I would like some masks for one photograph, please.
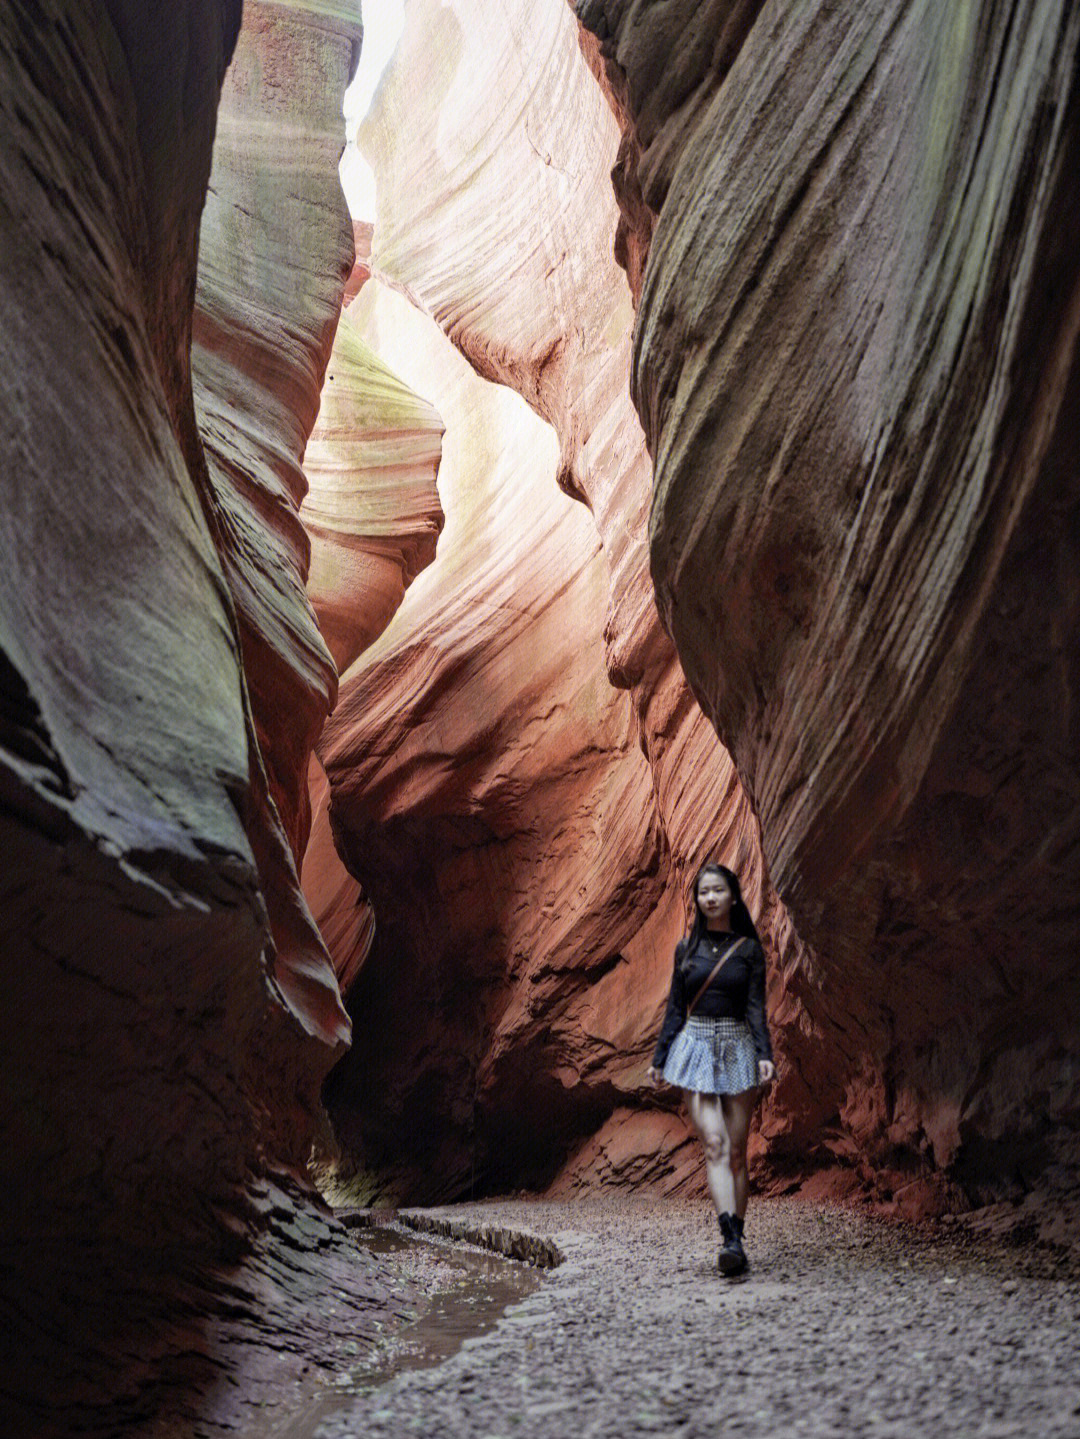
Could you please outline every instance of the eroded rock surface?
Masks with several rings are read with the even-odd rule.
[[[466,1187],[478,1149],[504,1181],[549,1162],[551,1135],[565,1142],[581,1119],[574,1107],[597,1102],[581,1073],[613,1048],[611,1039],[583,1049],[581,1031],[612,1020],[595,1014],[587,991],[601,976],[632,973],[621,950],[634,944],[634,915],[621,915],[617,895],[624,868],[599,863],[606,850],[625,858],[656,851],[661,841],[650,818],[650,774],[638,747],[628,698],[608,685],[603,664],[603,558],[590,515],[555,488],[556,436],[511,392],[479,379],[432,322],[399,296],[372,280],[352,310],[369,341],[414,391],[428,396],[446,424],[439,484],[447,519],[435,562],[415,579],[391,625],[348,674],[318,750],[332,782],[332,821],[343,856],[373,901],[377,920],[375,946],[349,996],[357,1024],[354,1059],[336,1075],[330,1101],[343,1141],[353,1144],[358,1114],[363,1155],[429,1193]],[[514,1100],[520,1083],[543,1087],[548,1101],[534,1119],[543,1134],[521,1132]],[[604,949],[591,974],[582,970],[579,951],[598,913],[606,915]]]
[[[351,236],[335,184],[336,112],[359,29],[337,9],[248,5],[210,175],[219,92],[240,24],[240,5],[213,0],[162,9],[112,0],[80,4],[9,5],[0,18],[0,223],[5,264],[0,610],[4,956],[3,1271],[4,1432],[107,1432],[162,1419],[210,1428],[223,1388],[233,1394],[246,1362],[276,1366],[265,1347],[208,1339],[216,1315],[255,1312],[258,1288],[285,1330],[314,1334],[322,1321],[301,1317],[313,1294],[269,1231],[291,1232],[296,1253],[340,1247],[341,1233],[309,1210],[288,1171],[306,1160],[319,1081],[349,1032],[330,964],[298,888],[293,857],[306,833],[306,752],[333,693],[334,672],[303,594],[307,548],[295,514],[303,492],[299,468],[351,258]],[[208,181],[214,190],[201,241],[197,406],[189,368],[198,237]],[[354,1310],[375,1312],[386,1299],[376,1278],[358,1273]],[[280,1169],[273,1199],[259,1174]]]
[[[563,4],[411,6],[403,39],[358,139],[378,184],[369,282],[353,310],[371,345],[442,414],[448,430],[440,486],[449,521],[434,564],[415,584],[382,641],[354,665],[319,749],[332,786],[331,811],[343,856],[375,900],[379,937],[350,1007],[358,1026],[356,1050],[332,1082],[331,1104],[340,1133],[370,1163],[389,1162],[396,1144],[414,1150],[419,1193],[545,1177],[620,1105],[637,1103],[683,917],[682,882],[706,854],[721,854],[740,871],[778,959],[772,982],[777,1031],[802,1022],[785,974],[803,952],[767,883],[755,821],[729,758],[689,692],[654,605],[645,540],[651,469],[629,394],[632,299],[611,251],[617,212],[607,179],[620,136]],[[497,417],[509,403],[475,382],[384,287],[388,283],[430,314],[479,374],[516,390],[555,430],[519,440]],[[801,1071],[787,1072],[762,1131],[800,1144],[821,1118]],[[650,1172],[689,1162],[683,1126],[670,1125]],[[606,1158],[577,1156],[574,1175],[614,1175]],[[575,519],[555,483],[584,505]]]
[[[309,762],[309,791],[312,808],[312,822],[301,874],[303,893],[330,953],[341,992],[345,995],[351,987],[369,953],[375,932],[375,913],[360,884],[343,864],[334,841],[330,818],[330,786],[321,762],[313,754]]]
[[[338,669],[343,673],[385,630],[418,572],[433,560],[444,517],[435,481],[442,454],[443,422],[433,406],[414,392],[364,343],[354,322],[342,314],[323,387],[319,416],[303,458],[308,490],[300,515],[312,548],[307,591]],[[360,884],[341,861],[330,824],[330,785],[320,761],[312,754],[308,782],[313,822],[303,858],[302,889],[328,948],[342,994],[349,990],[370,950],[375,930],[375,913]],[[357,254],[343,297],[354,300],[369,274],[370,225],[355,223]]]
[[[433,407],[404,384],[363,342],[346,314],[338,328],[322,396],[319,418],[305,452],[304,467],[309,487],[300,515],[311,542],[311,566],[306,588],[339,671],[343,671],[380,635],[396,611],[409,584],[434,557],[443,515],[435,482],[441,455],[442,421]]]
[[[624,226],[647,251],[636,331],[632,389],[656,465],[650,550],[660,607],[695,692],[730,748],[760,816],[770,869],[802,935],[821,956],[811,1027],[829,1023],[846,1074],[836,1093],[839,1122],[859,1151],[900,1185],[914,1173],[945,1170],[976,1197],[1055,1181],[1054,1161],[1076,1164],[1077,883],[1078,626],[1077,335],[1078,18],[1074,6],[944,9],[930,5],[734,6],[724,46],[697,42],[692,22],[709,7],[581,3],[577,10],[597,35],[627,133],[620,191],[652,207],[655,229],[626,203]]]
[[[795,1177],[840,1163],[849,1177],[909,1207],[963,1203],[1052,1175],[1047,1159],[1068,1159],[1073,1122],[1067,1040],[1074,1022],[1075,600],[1070,575],[1076,500],[1060,415],[1069,414],[1075,330],[1069,227],[1050,223],[1064,211],[1074,147],[1074,21],[1063,6],[1008,26],[1001,18],[966,11],[963,19],[922,8],[799,12],[772,5],[579,5],[595,34],[582,38],[558,4],[417,6],[359,141],[379,183],[370,270],[427,310],[481,376],[510,385],[555,428],[559,484],[589,507],[605,559],[604,667],[627,696],[652,781],[646,848],[621,850],[603,841],[625,878],[619,899],[637,931],[635,958],[587,983],[590,1024],[559,1042],[588,1098],[567,1122],[550,1123],[548,1148],[592,1129],[561,1181],[576,1184],[689,1171],[679,1128],[657,1115],[653,1159],[635,1138],[636,1066],[644,1063],[680,918],[679,881],[705,853],[719,853],[744,874],[775,958],[769,998],[782,1054],[780,1082],[760,1125],[759,1176]],[[360,659],[326,739],[333,812],[342,853],[380,895],[392,933],[374,950],[354,1100],[376,1072],[397,1098],[390,1110],[423,1154],[430,1139],[419,1036],[396,1057],[387,1038],[405,994],[385,1011],[376,975],[417,965],[428,929],[439,953],[461,940],[465,974],[484,958],[486,986],[512,1016],[528,994],[527,1025],[499,1038],[501,1021],[485,1010],[470,1028],[490,1036],[471,1049],[447,994],[421,1030],[433,1038],[436,1108],[456,1109],[459,1149],[487,1156],[503,1143],[479,1134],[497,1109],[570,1116],[567,1095],[543,1088],[561,1070],[529,1035],[549,1036],[551,1011],[528,974],[543,967],[543,911],[502,923],[503,893],[530,895],[531,852],[513,859],[490,797],[465,766],[442,774],[434,830],[431,791],[397,769],[403,745],[415,768],[535,731],[528,700],[493,724],[490,696],[478,704],[467,677],[497,632],[454,635],[459,680],[422,652],[444,625],[405,606],[387,648]],[[442,868],[451,864],[447,809],[461,806],[475,828],[455,831],[454,849],[481,847],[500,857],[460,921]],[[423,739],[393,720],[384,694],[401,676],[441,728]],[[583,976],[606,947],[606,910],[583,919],[575,939]],[[1038,601],[1022,584],[1046,554],[1054,581]],[[651,493],[646,439],[658,466],[650,555],[643,544]],[[649,567],[691,687],[656,618]],[[503,1054],[502,1080],[488,1082],[484,1045]],[[592,862],[583,848],[557,862],[585,873]],[[403,826],[377,832],[366,807]],[[644,421],[644,438],[625,400],[629,390]],[[792,911],[767,883],[766,858]]]
[[[353,264],[352,231],[335,170],[341,146],[340,98],[354,67],[361,29],[331,6],[263,4],[250,2],[222,96],[208,195],[201,228],[192,360],[195,407],[208,465],[210,521],[236,609],[247,690],[267,782],[267,834],[258,858],[277,943],[276,978],[304,1025],[330,1045],[340,1045],[347,1033],[334,974],[297,884],[295,868],[304,852],[310,820],[307,767],[313,743],[336,696],[336,673],[305,592],[311,545],[297,514],[308,487],[300,464],[312,426],[340,311],[341,290]],[[278,837],[283,826],[292,854],[284,853]]]

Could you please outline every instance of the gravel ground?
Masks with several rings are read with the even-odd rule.
[[[1080,1436],[1080,1289],[1076,1264],[1045,1250],[1003,1248],[950,1229],[905,1229],[850,1210],[790,1201],[755,1201],[746,1228],[752,1271],[744,1280],[726,1281],[715,1272],[716,1220],[706,1206],[623,1198],[567,1202],[517,1201],[457,1207],[435,1213],[526,1230],[556,1241],[566,1261],[495,1324],[435,1366],[401,1373],[310,1431],[321,1439],[415,1435],[433,1439],[592,1439],[646,1436],[781,1435],[989,1439],[995,1436]]]

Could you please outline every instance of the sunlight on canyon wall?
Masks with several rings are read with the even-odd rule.
[[[438,1136],[485,1184],[501,1172],[501,1113],[544,1113],[533,1174],[550,1173],[577,1144],[561,1182],[682,1180],[679,1125],[662,1112],[645,1122],[639,1085],[689,870],[707,852],[723,854],[745,877],[772,950],[770,1001],[782,1056],[756,1147],[759,1180],[841,1165],[860,1183],[910,1209],[1020,1193],[1052,1153],[1067,1159],[1070,1106],[1064,1040],[1074,1020],[1069,1002],[1042,1009],[1016,975],[1037,955],[1049,993],[1073,995],[1067,667],[998,626],[982,669],[973,661],[1008,529],[983,520],[975,496],[991,494],[977,466],[966,486],[950,484],[979,448],[980,424],[953,427],[920,455],[880,427],[889,414],[948,403],[945,351],[967,357],[1000,410],[1006,393],[992,378],[1031,330],[1018,330],[973,256],[1013,256],[1022,285],[1038,270],[1062,294],[1072,293],[1061,237],[1051,243],[1045,216],[1063,192],[1074,136],[1073,25],[1060,10],[1010,33],[974,13],[956,24],[883,6],[852,29],[840,13],[798,17],[756,2],[659,8],[627,3],[577,7],[595,34],[579,33],[561,3],[415,5],[356,143],[376,177],[370,272],[432,317],[481,377],[510,386],[555,428],[558,485],[589,508],[604,558],[603,666],[626,697],[649,776],[649,848],[525,852],[487,822],[487,793],[463,769],[443,774],[440,814],[423,784],[387,787],[395,742],[411,746],[412,764],[449,764],[441,733],[369,730],[357,699],[391,682],[375,655],[360,657],[323,741],[335,834],[352,870],[384,895],[389,929],[351,1003],[361,1025],[381,973],[422,965],[427,925],[436,933],[440,974],[458,942],[490,998],[468,1017],[440,981],[438,1083],[395,1074],[390,1011],[369,1022],[400,1115],[425,1115],[418,1151]],[[632,995],[612,956],[610,908],[587,908],[576,942],[582,975],[608,965],[588,1003],[624,1049],[598,1058],[593,1036],[561,1036],[557,1004],[530,989],[527,1009],[535,1033],[560,1039],[538,1059],[527,1027],[498,1037],[522,984],[515,955],[543,968],[544,913],[528,913],[538,858],[595,884],[593,865],[622,873],[621,916],[638,935]],[[536,707],[497,691],[477,709],[467,677],[494,636],[454,637],[464,679],[411,656],[409,703],[431,704],[469,755],[486,738],[505,748],[516,729],[557,748],[559,685]],[[1067,303],[1057,326],[1026,355],[1027,432],[1044,459],[1046,501],[1029,506],[1031,543],[1076,499],[1055,458],[1076,339]],[[961,695],[991,694],[990,655],[1034,657],[1020,707],[992,700],[992,733],[961,740],[966,725],[944,722]],[[476,912],[457,918],[439,866],[449,863],[446,796],[482,828],[455,832],[454,849],[481,848],[499,866],[475,886]],[[332,1107],[361,1152],[386,1159],[390,1141],[351,1058],[332,1082]],[[440,567],[464,564],[448,534],[415,601],[395,621],[396,667],[411,641],[441,643]],[[1016,633],[1075,633],[1064,530],[1050,619],[1036,605]],[[1020,868],[1021,789],[1045,797],[1039,883]],[[1023,148],[999,154],[1010,87],[1033,87]],[[937,288],[958,316],[970,297],[977,328],[921,326]],[[765,845],[805,941],[767,882],[758,825],[739,774],[766,819]],[[1010,734],[1032,733],[1031,757],[1002,788],[991,778],[1024,749]],[[992,210],[994,195],[1030,195],[1030,218]],[[657,617],[650,568],[693,690]],[[991,86],[979,57],[1001,52],[1004,90]],[[989,116],[985,136],[962,120],[969,97]],[[381,835],[369,824],[369,801],[401,827]],[[1023,503],[1026,459],[1000,504]],[[1036,711],[1062,723],[1043,738],[1030,728]],[[520,910],[512,932],[501,923],[507,892]],[[1027,1093],[1045,1094],[1045,1116],[1028,1112]],[[995,1059],[994,1034],[1006,1025],[1005,1054]],[[585,621],[567,613],[564,644]]]
[[[448,519],[435,564],[416,581],[384,639],[344,677],[341,700],[319,747],[331,783],[333,827],[349,866],[375,900],[377,940],[360,988],[350,997],[358,1047],[330,1084],[331,1107],[344,1138],[386,1164],[396,1139],[453,1154],[422,1181],[436,1192],[513,1175],[550,1178],[576,1145],[575,1178],[686,1180],[685,1128],[665,1113],[643,1128],[634,1113],[668,978],[687,874],[706,854],[721,854],[738,867],[777,952],[773,986],[778,1030],[801,1021],[783,972],[796,973],[802,951],[765,879],[755,824],[726,754],[689,693],[653,603],[645,540],[651,469],[628,393],[633,305],[611,247],[618,211],[607,179],[620,137],[565,6],[537,3],[517,14],[499,5],[409,6],[404,34],[357,139],[376,176],[372,275],[352,312],[394,306],[407,338],[383,318],[364,338],[397,371],[454,426],[441,391],[454,351],[421,339],[405,302],[385,294],[391,285],[433,318],[479,374],[516,390],[554,429],[543,465],[538,441],[500,455],[502,501],[448,497],[445,454],[439,482]],[[805,1077],[790,1066],[764,1130],[791,1136],[795,1111],[809,1117]],[[542,526],[563,510],[584,539],[558,542],[560,564],[534,576],[547,542]],[[476,495],[495,460],[486,447],[462,452]],[[429,960],[438,971],[439,1007],[429,1014],[420,976]],[[507,1151],[514,1113],[526,1112],[537,1132]],[[579,693],[586,677],[596,734],[585,743]],[[398,1024],[407,984],[421,991],[421,1010]],[[595,549],[595,582],[571,581]],[[425,1045],[439,1074],[416,1077]]]

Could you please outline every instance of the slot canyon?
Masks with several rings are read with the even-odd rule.
[[[9,1434],[246,1434],[253,1410],[315,1357],[357,1352],[414,1302],[411,1282],[353,1244],[333,1206],[430,1206],[500,1195],[704,1194],[699,1154],[674,1092],[645,1085],[695,870],[710,856],[735,869],[764,942],[777,1079],[757,1110],[748,1156],[758,1194],[846,1201],[896,1221],[957,1217],[1016,1243],[1075,1245],[1080,1171],[1080,7],[1067,0],[939,6],[928,0],[412,0],[362,113],[345,99],[367,62],[361,0],[13,0],[0,9],[3,410],[0,771],[4,863],[3,1420]]]

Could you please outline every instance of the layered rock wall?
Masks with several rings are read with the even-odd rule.
[[[1076,835],[1077,473],[1077,11],[1069,5],[943,8],[922,4],[737,7],[738,43],[721,49],[695,32],[699,8],[582,3],[578,12],[600,41],[608,86],[627,128],[620,192],[646,204],[624,204],[624,226],[649,253],[640,287],[632,386],[656,468],[649,546],[660,608],[696,694],[730,748],[760,817],[768,864],[801,932],[820,954],[820,986],[809,1019],[842,1032],[846,1076],[837,1097],[839,1119],[860,1153],[903,1178],[942,1170],[977,1198],[1053,1179],[1052,1159],[1075,1161]]]
[[[384,631],[418,572],[432,561],[444,517],[435,481],[442,454],[443,421],[433,407],[413,391],[364,344],[354,323],[342,314],[322,393],[320,414],[303,458],[309,487],[300,514],[312,547],[307,591],[338,669],[343,672]],[[312,755],[308,780],[314,819],[303,859],[302,889],[330,952],[341,991],[347,992],[370,951],[376,917],[362,887],[341,862],[330,825],[330,784],[319,760]],[[346,299],[354,299],[368,275],[366,251],[371,227],[357,227],[365,253],[358,256],[345,290]]]
[[[358,1027],[356,1050],[331,1082],[330,1104],[342,1135],[375,1166],[411,1145],[415,1170],[399,1183],[425,1194],[550,1178],[575,1144],[586,1143],[573,1174],[686,1178],[679,1123],[658,1150],[632,1118],[668,981],[688,873],[709,853],[738,867],[777,954],[772,993],[778,1030],[799,1021],[782,973],[803,953],[767,883],[754,819],[728,757],[689,692],[653,603],[645,543],[650,474],[643,436],[629,399],[632,299],[611,251],[617,211],[606,182],[620,136],[562,4],[411,6],[404,36],[358,139],[377,179],[370,280],[353,310],[372,345],[440,410],[448,432],[490,431],[490,438],[453,441],[453,469],[439,472],[448,521],[434,565],[415,584],[382,641],[355,663],[319,748],[332,788],[331,815],[345,860],[375,898],[379,937],[350,1006]],[[479,374],[521,394],[555,432],[494,451],[496,402],[385,288],[391,286],[428,313]],[[791,1138],[794,1114],[816,1121],[802,1074],[788,1070],[765,1126]],[[555,485],[582,504],[566,508]],[[438,999],[425,993],[430,968]]]
[[[313,743],[336,696],[336,673],[305,592],[311,544],[298,515],[308,487],[300,462],[312,428],[339,315],[342,290],[353,263],[352,231],[335,171],[341,146],[340,98],[353,70],[360,39],[360,25],[319,4],[261,4],[249,4],[224,91],[201,235],[192,354],[195,408],[208,469],[208,515],[235,605],[246,683],[267,790],[263,836],[257,855],[277,944],[277,979],[304,1025],[333,1046],[347,1035],[334,975],[297,883],[296,868],[305,849],[310,821],[307,769]]]
[[[311,542],[312,560],[306,588],[339,671],[343,673],[386,627],[416,575],[433,560],[444,517],[436,484],[444,425],[434,407],[411,390],[366,346],[346,314],[338,329],[323,393],[320,415],[304,456],[308,490],[300,515]]]
[[[579,774],[578,800],[561,794],[560,679],[541,708],[520,688],[480,693],[470,677],[498,652],[505,674],[530,660],[515,627],[553,604],[530,592],[509,635],[443,615],[439,574],[478,611],[482,572],[495,591],[520,560],[504,534],[514,508],[476,518],[472,541],[445,538],[429,580],[350,675],[323,746],[339,848],[387,920],[353,1003],[363,1040],[332,1090],[339,1119],[382,1161],[411,1133],[417,1174],[439,1135],[439,1186],[498,1182],[512,1115],[543,1115],[532,1149],[552,1162],[596,1124],[563,1182],[681,1180],[681,1132],[664,1117],[642,1127],[638,1085],[681,916],[680,880],[709,851],[740,868],[774,954],[769,996],[781,1047],[781,1081],[761,1120],[761,1178],[837,1165],[910,1208],[1014,1193],[1071,1155],[1070,1034],[1075,1018],[1073,870],[1075,599],[1070,581],[1076,498],[1067,452],[1076,320],[1067,197],[1075,139],[1075,19],[1067,8],[944,14],[922,5],[789,10],[779,5],[579,5],[584,37],[559,5],[411,7],[402,43],[358,139],[379,186],[370,271],[432,317],[480,375],[514,388],[557,432],[559,485],[590,509],[604,560],[603,667],[625,697],[652,786],[637,841],[618,840],[594,787],[617,760],[605,742]],[[468,755],[495,747],[500,776],[524,735],[539,735],[551,787],[534,774],[528,844]],[[545,920],[575,876],[584,907],[557,990],[543,990],[548,955],[569,953]],[[582,599],[563,598],[565,646],[597,622]],[[478,982],[475,1009],[458,1011],[448,986],[455,967]],[[598,815],[599,846],[582,845],[566,805]],[[618,922],[594,875],[597,864],[620,869]],[[637,945],[627,963],[603,960],[623,922]],[[443,382],[433,356],[410,381],[430,398]],[[396,1017],[407,1009],[417,1033],[395,1054]],[[1044,567],[1054,581],[1028,594],[1022,577]],[[363,1098],[383,1085],[392,1097],[384,1115]],[[448,877],[471,850],[469,887]],[[428,959],[439,1000],[424,995]],[[592,1017],[572,1033],[574,1005]]]
[[[264,1377],[279,1360],[217,1331],[263,1303],[298,1333],[296,1293],[308,1271],[297,1251],[322,1245],[333,1264],[334,1235],[259,1175],[304,1164],[320,1078],[349,1033],[328,958],[297,885],[293,855],[306,837],[306,753],[334,692],[334,672],[305,600],[306,542],[295,516],[303,492],[298,464],[313,418],[352,248],[336,180],[336,109],[350,69],[357,24],[311,7],[248,5],[210,175],[220,89],[241,21],[239,4],[210,0],[161,9],[113,0],[79,4],[8,5],[0,19],[0,224],[5,261],[0,610],[4,950],[3,1261],[4,1432],[107,1432],[155,1418],[165,1397],[194,1426],[245,1355],[263,1353]],[[197,249],[200,255],[195,394],[190,366]],[[273,1261],[273,1242],[295,1251],[289,1267]],[[376,1287],[361,1281],[359,1309],[372,1305]],[[231,1301],[223,1301],[222,1266],[231,1268]]]
[[[333,1077],[328,1093],[342,1139],[405,1192],[435,1194],[467,1190],[480,1163],[483,1180],[507,1183],[549,1166],[553,1135],[564,1145],[582,1122],[579,1106],[596,1103],[581,1070],[597,1065],[583,1034],[598,1023],[587,996],[600,974],[629,969],[620,949],[633,943],[633,918],[620,914],[616,896],[628,859],[660,845],[650,818],[650,776],[636,743],[629,705],[605,680],[601,634],[605,585],[602,557],[589,514],[555,489],[556,437],[514,394],[477,378],[429,318],[374,280],[351,311],[374,346],[413,389],[430,397],[447,425],[439,483],[447,520],[436,561],[415,580],[390,627],[350,671],[318,749],[332,782],[331,820],[344,858],[372,898],[377,919],[375,946],[349,996],[357,1024],[355,1054]],[[599,912],[606,916],[604,953],[583,973],[579,951]],[[608,869],[597,861],[608,845],[622,862]],[[516,1099],[529,1104],[530,1126],[522,1128]],[[530,1108],[541,1089],[547,1110]]]

